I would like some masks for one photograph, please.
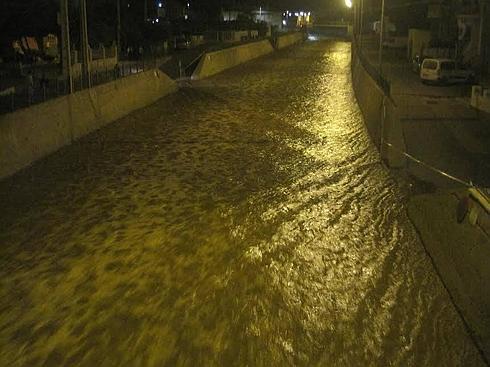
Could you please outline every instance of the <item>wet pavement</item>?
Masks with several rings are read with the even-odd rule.
[[[380,163],[379,154],[369,140],[350,83],[350,44],[330,41],[311,43],[261,59],[192,85],[70,146],[0,185],[1,216],[0,221],[0,364],[7,366],[266,366],[480,366],[482,360],[434,270],[406,214],[407,189]]]
[[[390,84],[390,92],[392,97],[397,101],[401,100],[405,97],[428,98],[426,97],[445,99],[459,98],[471,95],[471,84],[434,85],[422,83],[418,72],[413,69],[412,61],[407,59],[407,52],[406,48],[395,48],[383,47],[383,64],[382,69],[384,78],[388,80]],[[365,57],[376,70],[379,70],[379,35],[364,35],[362,39],[362,51]]]

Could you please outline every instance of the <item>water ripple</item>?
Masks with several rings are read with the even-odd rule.
[[[483,364],[429,262],[405,211],[406,193],[386,170],[367,134],[350,84],[350,44],[330,41],[306,44],[253,62],[192,85],[68,147],[0,186],[0,199],[5,212],[1,218],[0,364],[8,366],[60,365],[219,366],[475,366]]]

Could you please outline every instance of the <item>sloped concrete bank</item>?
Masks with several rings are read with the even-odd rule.
[[[265,55],[271,54],[274,50],[269,40],[260,41],[212,52],[206,53],[201,59],[194,72],[192,75],[192,80],[197,80],[212,76],[226,70]]]
[[[351,62],[352,74],[352,83],[358,104],[363,115],[367,129],[373,141],[380,151],[381,155],[390,168],[401,168],[406,166],[406,159],[400,152],[406,152],[406,146],[403,131],[403,127],[399,117],[398,109],[395,103],[388,94],[377,81],[373,79],[366,69],[358,55],[356,49],[354,42],[352,45],[352,58]]]
[[[305,40],[305,34],[302,32],[293,32],[295,33],[290,33],[283,35],[277,37],[274,43],[275,43],[275,48],[279,50],[282,49],[289,47],[302,42]]]
[[[132,112],[155,102],[164,96],[177,90],[177,84],[165,74],[157,70],[138,74],[93,88],[56,99],[5,115],[0,116],[0,179],[8,177],[38,160],[77,140],[85,135],[119,119]],[[201,59],[191,79],[203,79],[257,58],[274,52],[274,48],[268,39],[218,51],[206,53]],[[303,33],[292,33],[278,38],[279,49],[296,44],[305,39]]]
[[[152,70],[79,92],[8,114],[0,116],[0,180],[7,177],[80,138],[85,135],[121,118],[130,113],[153,103],[164,96],[177,90],[176,83],[165,74],[157,70]]]
[[[456,218],[458,199],[468,194],[463,190],[457,191],[437,190],[436,192],[412,197],[408,205],[408,214],[419,234],[424,246],[465,325],[470,335],[481,354],[483,360],[488,363],[490,356],[490,296],[487,284],[490,280],[490,269],[487,265],[490,243],[489,236],[479,228],[472,226],[468,223],[458,224]],[[407,152],[403,123],[407,116],[415,116],[415,111],[408,111],[404,106],[397,106],[380,84],[369,73],[363,64],[353,43],[352,50],[352,82],[358,103],[363,115],[367,129],[371,137],[389,166],[399,168],[408,167],[405,157],[398,152]],[[418,139],[424,139],[423,132]]]

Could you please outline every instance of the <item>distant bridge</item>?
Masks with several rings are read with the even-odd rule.
[[[332,38],[347,38],[352,36],[352,24],[347,22],[330,22],[324,23],[314,24],[310,27],[309,32],[311,36],[320,38],[325,37]]]

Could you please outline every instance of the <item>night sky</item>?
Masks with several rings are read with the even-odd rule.
[[[56,33],[59,29],[56,20],[56,15],[59,5],[59,0],[0,0],[0,46],[10,44],[12,38],[18,38],[27,34],[34,35],[43,35],[49,33]],[[225,8],[233,8],[258,9],[260,5],[264,9],[283,11],[288,10],[293,11],[297,10],[312,11],[315,15],[322,16],[326,14],[337,14],[337,11],[347,12],[343,0],[190,0],[191,4],[206,4],[217,8],[221,5]],[[87,0],[92,22],[92,35],[94,31],[94,25],[96,18],[103,18],[104,13],[101,9],[101,4],[108,4],[110,17],[109,27],[113,19],[113,8],[116,0]],[[133,3],[142,3],[144,0],[129,0]],[[76,5],[79,0],[70,0],[71,5]],[[92,8],[97,5],[96,17]],[[147,0],[150,5],[151,0]]]
[[[256,0],[248,0],[247,3],[255,5],[262,4],[268,5],[274,8],[281,9],[294,9],[301,10],[299,9],[310,10],[321,10],[319,11],[330,9],[328,8],[343,6],[345,1],[341,0],[265,0],[261,2]]]

